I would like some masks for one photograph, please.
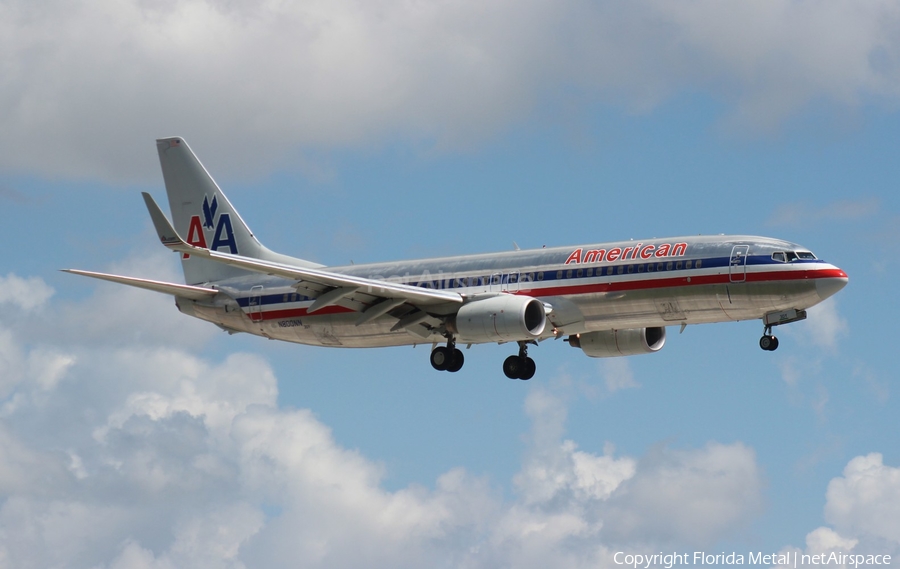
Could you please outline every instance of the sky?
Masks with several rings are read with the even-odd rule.
[[[715,1],[407,1],[0,0],[0,218],[7,249],[0,259],[0,567],[168,568],[321,567],[618,567],[616,553],[849,553],[900,556],[900,453],[895,356],[900,204],[896,133],[900,131],[900,6],[888,0],[744,3]],[[286,344],[225,332],[179,313],[169,297],[58,272],[71,267],[182,282],[177,256],[159,246],[139,193],[146,190],[166,203],[154,139],[184,136],[262,242],[273,250],[328,265],[699,234],[758,234],[795,241],[849,273],[849,286],[809,312],[808,320],[778,328],[779,351],[759,350],[760,321],[670,328],[663,351],[633,358],[592,359],[562,342],[546,341],[530,350],[538,372],[529,382],[506,380],[500,367],[509,345],[473,345],[456,375],[432,370],[427,346],[345,350]]]

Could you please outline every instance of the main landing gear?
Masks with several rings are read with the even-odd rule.
[[[457,372],[463,367],[464,357],[462,351],[456,348],[454,338],[448,338],[447,345],[435,347],[431,352],[430,361],[434,369],[440,371]],[[536,373],[536,364],[527,354],[527,346],[529,342],[521,341],[519,345],[519,354],[508,357],[503,364],[504,374],[511,379],[530,380]]]
[[[456,348],[454,340],[450,337],[446,346],[440,346],[432,350],[430,357],[431,364],[435,370],[442,371],[456,372],[461,369],[464,363],[464,357],[462,351]]]
[[[527,346],[528,342],[519,341],[519,354],[508,357],[503,364],[503,370],[505,375],[511,379],[529,380],[533,377],[536,371],[536,365],[532,358],[527,356]]]

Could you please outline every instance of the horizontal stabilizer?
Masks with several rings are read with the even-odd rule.
[[[194,300],[206,299],[216,295],[219,291],[215,289],[139,278],[72,269],[62,269],[65,272],[90,277],[171,295]]]

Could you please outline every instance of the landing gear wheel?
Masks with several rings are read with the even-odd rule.
[[[536,365],[533,359],[527,356],[524,360],[524,368],[519,378],[521,380],[528,380],[532,378],[535,374],[536,370]]]
[[[536,369],[536,364],[530,357],[513,355],[508,357],[504,362],[503,367],[504,374],[510,379],[529,380],[535,375]]]
[[[430,358],[431,364],[435,370],[442,371],[448,370],[453,358],[452,351],[443,346],[436,347],[431,353]]]
[[[464,356],[461,350],[454,348],[451,352],[451,357],[447,365],[446,371],[451,372],[455,372],[459,371],[462,367],[464,363]]]
[[[503,364],[503,370],[505,375],[510,379],[519,379],[523,366],[522,359],[518,356],[514,355],[508,357]]]
[[[765,335],[761,337],[759,342],[760,348],[766,351],[775,351],[778,347],[779,343],[777,338],[772,335]]]

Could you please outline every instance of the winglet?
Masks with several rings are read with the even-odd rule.
[[[145,203],[160,240],[165,246],[173,250],[185,253],[189,253],[195,248],[187,243],[176,231],[165,215],[150,194],[146,192],[142,192]]]

